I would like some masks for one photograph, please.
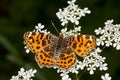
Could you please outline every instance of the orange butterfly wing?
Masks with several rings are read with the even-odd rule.
[[[56,62],[56,66],[60,69],[66,69],[67,70],[72,67],[72,66],[76,61],[76,57],[75,53],[70,49],[72,48],[67,48],[63,50],[62,51],[60,57],[58,58]]]
[[[54,55],[52,51],[54,51],[50,49],[53,49],[49,46],[48,46],[44,48],[39,52],[35,55],[35,59],[40,67],[46,66],[47,67],[53,67],[54,65],[54,60],[55,62],[54,57]]]
[[[51,44],[50,40],[51,38],[57,40],[57,37],[54,36],[49,34],[46,34],[38,32],[28,32],[24,34],[24,41],[25,43],[28,47],[33,53],[37,53],[36,54],[35,58],[40,67],[44,66],[51,67],[54,63],[54,59],[53,52],[50,51],[52,51]]]
[[[36,53],[40,51],[40,49],[41,49],[46,46],[48,46],[49,42],[47,39],[47,38],[46,34],[37,32],[26,32],[24,35],[24,41],[26,45],[27,43],[27,45],[30,49],[32,52]]]
[[[87,55],[88,52],[96,46],[96,40],[95,36],[91,35],[76,35],[78,36],[73,36],[71,37],[70,48],[78,55],[82,57]]]

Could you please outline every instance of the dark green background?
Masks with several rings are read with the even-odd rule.
[[[65,0],[0,0],[0,80],[8,80],[10,79],[12,75],[17,75],[17,71],[22,67],[28,69],[32,68],[37,70],[38,71],[34,79],[35,80],[60,80],[59,74],[53,69],[48,69],[46,68],[40,69],[34,59],[34,54],[26,54],[25,51],[23,43],[23,36],[25,32],[33,30],[35,25],[39,23],[41,23],[45,25],[47,29],[53,33],[53,34],[58,35],[58,34],[53,27],[51,23],[51,21],[55,24],[59,32],[61,28],[63,28],[60,24],[59,20],[56,16],[56,12],[58,12],[59,8],[62,8],[67,6],[67,1]],[[80,23],[82,27],[82,34],[91,34],[95,35],[94,30],[94,29],[99,27],[103,27],[105,21],[110,19],[114,19],[114,24],[119,23],[120,23],[120,0],[77,0],[76,4],[77,4],[82,8],[87,7],[91,10],[91,14],[87,15],[86,16],[81,18]],[[82,76],[80,80],[100,80],[100,75],[101,75],[107,72],[112,76],[113,80],[120,80],[120,51],[116,51],[114,48],[110,47],[111,48],[105,48],[101,55],[107,57],[106,61],[108,64],[109,69],[106,72],[97,70],[94,75],[90,76],[88,72],[85,72]],[[76,75],[72,75],[69,77],[73,77]]]

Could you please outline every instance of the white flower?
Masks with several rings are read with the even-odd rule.
[[[107,65],[108,64],[104,63],[106,58],[99,55],[100,54],[97,54],[101,52],[100,48],[96,48],[96,49],[90,52],[88,56],[84,57],[83,63],[85,63],[81,65],[80,69],[81,68],[82,69],[86,67],[89,72],[90,70],[90,75],[94,74],[94,69],[95,71],[97,67],[98,68],[101,70],[107,70]],[[83,68],[82,66],[83,65]]]
[[[102,45],[103,47],[105,38],[103,36],[99,36],[101,37],[96,39],[98,40],[96,40],[97,42],[98,47],[99,46]]]
[[[26,49],[26,53],[29,53],[31,51],[28,49]]]
[[[19,80],[19,76],[12,76],[12,79],[9,80]]]
[[[66,27],[61,30],[61,32],[63,35],[63,37],[65,37],[73,35],[75,36],[80,35],[81,27],[82,26],[77,26],[79,27],[76,27],[72,30],[67,31],[68,29]]]
[[[34,75],[37,71],[32,69],[24,71],[26,70],[23,68],[21,68],[19,72],[18,70],[18,75],[16,76],[12,76],[12,79],[9,80],[33,80],[30,78],[35,76]]]
[[[108,68],[106,63],[102,64],[100,64],[100,70],[107,70]]]
[[[96,70],[95,65],[88,65],[90,66],[86,69],[91,72],[89,72],[91,76],[93,73],[94,75],[94,70]]]
[[[21,68],[19,72],[18,70],[18,75],[20,76],[24,76],[25,74],[25,69],[23,68]]]
[[[101,27],[97,29],[95,29],[96,36],[97,35],[101,36],[98,38],[97,39],[97,44],[98,46],[103,45],[101,46],[105,45],[107,47],[112,46],[116,48],[118,50],[120,50],[120,24],[113,25],[112,22],[113,24],[113,20],[107,20],[107,22],[105,22],[105,27],[103,27],[103,30]]]
[[[71,77],[70,79],[68,74],[61,74],[62,78],[61,80],[71,80]]]
[[[27,50],[25,50],[27,54],[28,53],[30,52],[30,50],[26,44],[27,43],[23,43],[27,46],[23,47]]]
[[[34,73],[38,72],[35,70],[29,69],[31,70],[28,70],[25,72],[22,71],[20,72],[24,74],[20,76],[23,76],[23,79],[28,80],[32,77],[34,77]]]
[[[104,80],[111,80],[111,78],[107,72],[106,74],[101,76],[101,79]]]
[[[117,50],[120,50],[120,42],[115,42],[117,43],[113,43],[113,47],[116,47]]]
[[[96,35],[103,34],[105,30],[101,30],[103,29],[100,27],[97,29],[95,29],[95,31]]]
[[[78,61],[77,68],[83,70],[86,65],[86,63],[84,62]]]
[[[46,30],[48,29],[44,29],[45,26],[40,23],[38,23],[38,26],[35,26],[35,30],[32,32],[37,32],[46,33],[50,33],[50,32]]]
[[[75,23],[75,25],[78,25],[79,23],[79,19],[83,16],[85,16],[85,14],[90,14],[90,10],[88,10],[88,8],[81,9],[77,6],[79,5],[75,5],[76,0],[70,0],[72,1],[68,1],[68,3],[69,5],[65,8],[62,10],[63,9],[59,9],[59,12],[56,13],[57,17],[59,18],[62,23],[60,24],[63,26],[69,22],[70,20],[71,23]]]

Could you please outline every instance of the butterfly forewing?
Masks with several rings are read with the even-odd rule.
[[[57,39],[57,38],[49,34],[46,34],[38,32],[28,32],[24,34],[24,41],[26,45],[27,43],[27,45],[30,49],[32,52],[37,53],[46,46],[48,46],[51,42],[50,43],[50,38],[54,38]]]
[[[96,46],[96,38],[92,35],[78,35],[76,36],[72,36],[71,39],[70,48],[78,55],[82,57],[87,55],[88,52]]]

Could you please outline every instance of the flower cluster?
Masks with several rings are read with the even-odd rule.
[[[61,30],[62,35],[63,33],[63,37],[71,36],[72,35],[77,36],[75,35],[80,35],[81,27],[82,26],[77,26],[79,27],[75,27],[72,31],[71,28],[68,32],[66,27],[62,29]]]
[[[89,55],[84,57],[84,59],[81,63],[81,61],[78,62],[78,66],[76,66],[82,70],[86,67],[90,74],[90,75],[94,74],[94,70],[96,70],[96,68],[99,68],[99,70],[107,70],[108,68],[107,67],[107,63],[105,63],[105,60],[106,58],[99,55],[100,51],[101,52],[100,48],[96,48],[95,50],[89,52]]]
[[[18,75],[16,76],[12,76],[12,79],[9,80],[33,80],[30,78],[35,76],[34,75],[37,71],[36,70],[32,70],[32,69],[24,71],[26,70],[23,68],[21,68],[19,72],[18,70]]]
[[[62,10],[63,9],[59,9],[59,12],[56,13],[57,17],[59,18],[62,23],[60,24],[63,26],[69,22],[70,20],[71,23],[75,23],[77,26],[79,23],[79,19],[83,16],[85,16],[85,14],[90,14],[91,13],[89,9],[88,11],[88,8],[81,9],[77,6],[79,5],[75,5],[76,0],[70,0],[72,1],[68,1],[68,3],[69,5],[65,8]]]
[[[117,50],[120,50],[120,24],[115,24],[117,25],[112,24],[113,22],[113,20],[107,20],[107,22],[105,22],[105,27],[103,27],[103,30],[101,27],[97,29],[95,29],[95,31],[96,35],[100,35],[100,36],[97,40],[97,44],[98,46],[101,45],[103,46],[104,45],[108,47],[111,46],[116,47]]]

